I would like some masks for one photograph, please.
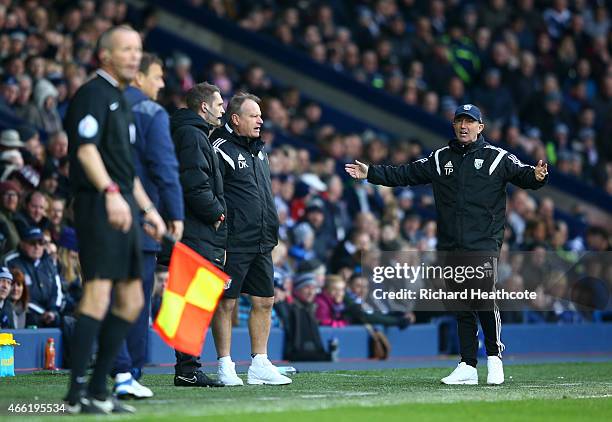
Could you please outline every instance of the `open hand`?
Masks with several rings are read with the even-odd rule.
[[[353,178],[359,180],[367,178],[368,170],[369,166],[355,159],[355,164],[345,164],[345,171]]]

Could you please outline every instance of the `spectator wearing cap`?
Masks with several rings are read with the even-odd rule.
[[[20,151],[16,149],[12,149],[10,150],[6,150],[0,153],[0,180],[6,180],[10,178],[15,172],[19,172],[24,166],[24,160],[22,155]]]
[[[63,295],[61,287],[61,281],[55,265],[45,252],[44,235],[39,227],[26,227],[21,233],[21,240],[17,251],[5,257],[5,266],[9,268],[17,268],[24,273],[25,281],[30,293],[30,302],[28,306],[27,325],[35,325],[41,327],[58,327],[60,323],[60,310],[63,303]]]
[[[13,278],[13,286],[11,294],[11,298],[13,307],[14,327],[16,329],[22,329],[26,328],[26,317],[29,301],[29,291],[25,282],[25,277],[22,271],[14,267],[11,271]]]
[[[10,297],[13,283],[13,277],[10,271],[5,266],[0,269],[0,328],[5,329],[13,329],[15,328],[12,302]]]
[[[26,195],[23,209],[15,215],[14,220],[16,226],[19,232],[25,231],[26,228],[33,227],[37,227],[43,230],[49,229],[50,225],[49,219],[46,216],[48,205],[47,197],[41,191],[32,191]]]
[[[6,225],[7,229],[7,233],[5,233],[6,242],[4,248],[1,252],[3,255],[16,248],[20,240],[19,233],[13,220],[19,204],[19,199],[20,191],[19,187],[16,183],[9,181],[0,183],[0,225]]]
[[[344,301],[345,297],[346,283],[343,278],[337,275],[328,275],[325,280],[325,284],[322,292],[318,294],[315,300],[316,308],[315,315],[321,326],[330,326],[334,328],[344,327],[348,325],[348,320],[345,314],[345,306]]]
[[[291,305],[285,304],[287,308],[287,312],[279,312],[280,315],[285,315],[285,319],[283,323],[285,333],[284,350],[283,355],[284,359],[303,361],[320,361],[329,360],[329,356],[324,350],[320,336],[319,327],[315,314],[316,307],[315,302],[318,288],[316,279],[314,273],[304,273],[294,278],[293,287],[293,297],[295,299]]]
[[[41,79],[36,82],[34,89],[32,106],[28,111],[24,117],[30,123],[43,130],[48,133],[54,133],[62,130],[62,125],[61,118],[57,109],[58,90],[51,82],[46,79]]]
[[[21,141],[20,135],[18,131],[13,129],[8,129],[1,132],[0,137],[0,151],[15,150],[25,147],[25,144]]]

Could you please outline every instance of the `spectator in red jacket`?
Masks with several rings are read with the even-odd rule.
[[[317,306],[315,315],[321,326],[344,327],[348,325],[348,320],[345,315],[345,310],[344,299],[346,287],[346,283],[343,278],[337,275],[331,275],[326,278],[325,283],[324,290],[316,297],[315,302]]]

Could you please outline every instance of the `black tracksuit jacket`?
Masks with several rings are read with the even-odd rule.
[[[259,138],[254,139],[238,136],[227,124],[213,131],[211,138],[213,146],[218,155],[222,173],[225,197],[227,208],[227,222],[228,230],[227,249],[228,253],[234,252],[245,253],[266,253],[271,251],[278,242],[279,221],[272,192],[268,155],[263,150],[264,143]]]
[[[525,189],[538,189],[546,183],[548,176],[541,183],[536,180],[533,166],[524,164],[506,150],[491,145],[480,135],[476,141],[466,146],[461,145],[457,140],[451,140],[448,145],[433,152],[427,157],[398,167],[374,165],[369,166],[368,181],[375,184],[390,186],[402,186],[432,183],[437,213],[437,249],[444,251],[483,251],[498,255],[503,240],[506,208],[506,186],[508,182]]]

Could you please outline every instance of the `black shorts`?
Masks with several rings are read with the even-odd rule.
[[[74,207],[74,218],[79,248],[79,258],[85,281],[96,279],[110,279],[114,281],[136,279],[142,279],[142,259],[140,233],[138,225],[140,220],[138,208],[133,195],[122,195],[130,206],[132,213],[132,226],[128,232],[124,233],[111,227],[108,221],[104,194],[98,193],[80,192],[75,196]]]
[[[232,279],[230,286],[224,293],[224,298],[237,298],[242,292],[253,296],[262,297],[274,297],[273,270],[273,266],[271,253],[240,253],[228,252],[224,270]]]

